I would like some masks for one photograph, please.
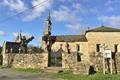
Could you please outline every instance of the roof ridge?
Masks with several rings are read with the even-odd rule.
[[[86,34],[82,34],[80,35],[50,35],[53,36],[84,36]]]
[[[109,27],[103,26],[105,27],[102,26],[92,29],[85,31],[88,32],[120,32],[120,29],[111,27]]]

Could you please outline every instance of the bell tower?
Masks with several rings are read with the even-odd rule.
[[[18,43],[20,43],[22,39],[22,35],[21,32],[22,31],[18,32],[15,42]]]
[[[46,29],[44,33],[44,36],[50,36],[51,34],[51,27],[52,23],[51,20],[50,11],[49,14],[46,20]]]
[[[42,41],[42,49],[46,52],[48,52],[48,45],[50,45],[49,42],[49,38],[51,35],[51,25],[52,25],[50,13],[49,11],[49,15],[47,17],[46,22],[46,26],[45,30],[43,34]]]

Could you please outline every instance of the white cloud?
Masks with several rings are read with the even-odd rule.
[[[19,32],[13,32],[12,35],[16,37],[17,37],[18,33]]]
[[[26,36],[26,38],[28,38],[32,36],[33,35],[31,35],[28,33],[26,33],[22,32],[21,34],[22,36]],[[18,33],[19,32],[14,32],[11,34],[15,37],[17,37]]]
[[[77,24],[66,24],[65,26],[69,28],[70,29],[72,30],[70,31],[77,32],[79,34],[84,34],[86,30],[86,26],[81,25],[80,23],[75,23]]]
[[[77,8],[71,12],[71,8],[68,7],[63,5],[59,7],[59,9],[58,10],[54,10],[52,15],[55,20],[61,22],[65,22],[66,23],[65,26],[66,27],[72,31],[75,32],[82,32],[80,31],[81,27],[81,22],[82,20],[79,15],[79,18],[77,15],[76,10],[80,9],[79,6],[80,8],[80,4],[76,5],[77,6],[73,5],[72,7]]]
[[[98,20],[102,21],[103,23],[111,26],[117,26],[115,27],[120,26],[120,16],[101,16],[97,18],[99,19]]]
[[[6,35],[5,34],[5,32],[4,31],[0,31],[0,36]]]
[[[26,10],[27,8],[23,1],[21,0],[3,0],[2,3],[2,5],[8,7],[10,10],[19,12],[22,11]]]
[[[56,21],[67,22],[71,23],[75,23],[76,21],[76,23],[81,21],[80,18],[78,18],[76,14],[75,14],[73,10],[71,13],[71,9],[67,8],[69,7],[64,6],[60,6],[59,10],[54,10],[53,13],[54,14],[52,14]]]
[[[80,30],[81,24],[66,24],[66,27],[71,28],[71,29],[76,31],[79,30]]]
[[[54,0],[30,0],[31,2],[31,4],[30,4],[32,7],[35,6],[34,8],[30,10],[31,9],[26,5],[28,4],[25,4],[23,0],[3,0],[1,4],[9,9],[9,10],[14,11],[20,12],[25,10],[29,10],[30,11],[25,12],[22,18],[24,21],[30,21],[35,19],[36,18],[41,16],[46,10],[51,8],[53,1]]]
[[[24,17],[24,19],[25,21],[30,21],[38,17],[40,17],[42,15],[42,13],[46,11],[47,9],[50,9],[52,5],[53,2],[53,0],[48,0],[47,2],[46,0],[34,0],[32,1],[32,6],[40,5],[40,6],[35,7],[31,12],[27,14],[27,16]],[[41,5],[40,4],[41,4]]]

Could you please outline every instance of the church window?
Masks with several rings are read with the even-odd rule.
[[[77,44],[77,51],[80,51],[80,46],[81,45]]]
[[[100,52],[100,44],[96,44],[96,51],[99,52]]]
[[[80,50],[80,46],[81,45],[77,44],[77,61],[80,62],[81,60]]]
[[[117,52],[118,52],[118,44],[115,44],[114,47],[114,51]]]

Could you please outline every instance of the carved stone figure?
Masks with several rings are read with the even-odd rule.
[[[22,51],[23,52],[27,53],[27,47],[28,43],[34,39],[34,37],[32,36],[28,38],[25,37],[27,36],[22,36],[21,33],[22,32],[20,32],[17,37],[16,42],[16,43],[20,43],[20,47]]]

